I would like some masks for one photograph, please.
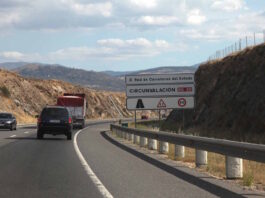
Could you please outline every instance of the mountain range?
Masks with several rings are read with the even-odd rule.
[[[106,71],[100,72],[90,71],[82,69],[72,68],[60,65],[54,64],[31,63],[21,62],[7,62],[5,63],[0,63],[0,68],[6,69],[18,73],[24,77],[40,79],[54,79],[66,81],[76,85],[80,85],[84,87],[88,87],[101,90],[120,91],[124,91],[125,89],[124,76],[131,74],[136,75],[140,74],[163,73],[192,72],[195,72],[199,65],[189,66],[178,66],[171,67],[167,66],[163,67],[158,67],[145,70],[133,71]]]

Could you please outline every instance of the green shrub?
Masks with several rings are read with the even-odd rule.
[[[244,186],[248,186],[249,187],[253,185],[254,176],[253,175],[251,172],[248,172],[244,174],[243,177],[243,184]]]
[[[10,93],[7,87],[6,86],[2,86],[1,88],[0,86],[0,90],[3,96],[9,98],[11,94]]]

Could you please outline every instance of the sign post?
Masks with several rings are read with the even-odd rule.
[[[137,113],[135,109],[135,129],[136,127],[136,120],[137,122],[136,113]]]

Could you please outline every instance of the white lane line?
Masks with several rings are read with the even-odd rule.
[[[27,134],[30,132],[26,131],[23,133]]]
[[[95,185],[104,198],[113,198],[113,196],[111,194],[102,183],[93,171],[86,161],[79,149],[77,142],[77,136],[83,131],[81,130],[80,130],[75,134],[73,144],[74,144],[74,148],[81,162],[81,163],[85,170],[87,174]]]
[[[11,138],[16,137],[16,135],[12,135],[10,136]]]

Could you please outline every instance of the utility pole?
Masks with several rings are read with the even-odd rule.
[[[136,127],[136,120],[137,122],[136,115],[136,109],[135,111],[135,120],[134,118],[135,124],[135,129]]]
[[[184,112],[185,114],[184,108],[182,112],[183,118],[183,130],[184,132],[185,122],[185,116]]]
[[[161,127],[161,110],[159,108],[159,131]]]

